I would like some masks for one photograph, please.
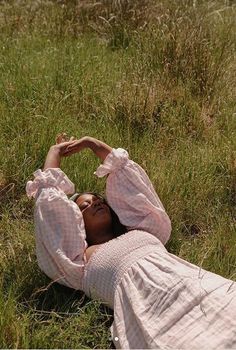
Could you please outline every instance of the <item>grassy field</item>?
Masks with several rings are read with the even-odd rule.
[[[78,1],[18,0],[0,2],[0,231],[0,348],[112,348],[109,331],[112,320],[112,313],[96,301],[90,301],[80,292],[50,284],[50,280],[38,269],[35,254],[33,215],[33,202],[28,200],[25,193],[25,185],[34,171],[42,166],[47,151],[58,133],[64,131],[79,138],[88,135],[101,139],[113,147],[122,147],[128,150],[131,158],[139,163],[148,173],[172,221],[173,230],[171,239],[167,246],[169,251],[191,262],[236,281],[236,109],[236,63],[235,59],[236,27],[236,4],[232,1],[172,0],[152,1],[130,0]],[[62,167],[80,190],[94,190],[103,192],[105,183],[94,176],[98,161],[88,150],[63,161]]]

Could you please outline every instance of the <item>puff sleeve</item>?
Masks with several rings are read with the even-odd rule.
[[[148,176],[141,166],[129,159],[128,151],[118,148],[111,151],[106,158],[103,164],[99,166],[95,173],[98,177],[102,177],[108,175],[106,183],[106,195],[109,204],[118,216],[122,224],[126,226],[128,230],[132,230],[139,229],[150,233],[154,235],[164,244],[168,241],[171,231],[171,222]]]
[[[34,216],[36,243],[36,253],[39,266],[43,272],[54,281],[75,289],[83,289],[83,277],[85,262],[85,258],[84,254],[87,247],[83,217],[77,205],[72,201],[67,198],[66,194],[74,193],[74,185],[60,168],[52,168],[44,171],[38,170],[34,173],[35,179],[27,183],[26,188],[27,195],[36,199],[34,212]]]

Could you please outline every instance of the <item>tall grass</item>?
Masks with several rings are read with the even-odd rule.
[[[130,154],[148,173],[172,220],[173,232],[168,247],[169,251],[212,271],[235,280],[236,146],[235,97],[235,22],[236,6],[226,1],[109,1],[18,1],[0,2],[0,132],[0,284],[0,344],[2,348],[112,348],[109,330],[113,314],[96,301],[90,301],[81,293],[53,284],[39,270],[36,263],[33,230],[33,203],[27,200],[24,189],[26,181],[31,178],[33,171],[42,166],[45,156],[57,133],[63,131],[78,137],[90,135],[103,140],[112,146],[126,148]],[[80,190],[104,191],[104,181],[95,179],[93,172],[100,162],[88,151],[63,161],[62,167]]]

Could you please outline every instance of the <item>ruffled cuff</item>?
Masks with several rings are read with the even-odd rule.
[[[26,185],[26,191],[27,195],[29,198],[33,197],[35,198],[39,189],[43,188],[52,187],[56,187],[56,188],[61,190],[66,194],[71,194],[75,192],[75,187],[73,183],[71,182],[67,176],[61,169],[57,168],[50,168],[43,171],[40,169],[34,172],[35,179],[32,181],[28,181]]]
[[[98,177],[102,177],[119,169],[125,166],[125,165],[129,159],[129,155],[127,151],[121,148],[117,148],[119,149],[112,149],[112,151],[108,154],[103,163],[99,166],[94,174],[98,176]]]

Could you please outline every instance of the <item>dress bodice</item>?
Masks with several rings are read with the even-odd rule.
[[[110,307],[113,308],[114,297],[117,285],[118,285],[126,271],[138,261],[145,257],[156,249],[166,250],[162,243],[155,237],[153,235],[143,231],[135,230],[126,233],[101,245],[92,255],[89,261],[85,266],[83,282],[83,291],[91,298],[99,300],[106,304]]]

